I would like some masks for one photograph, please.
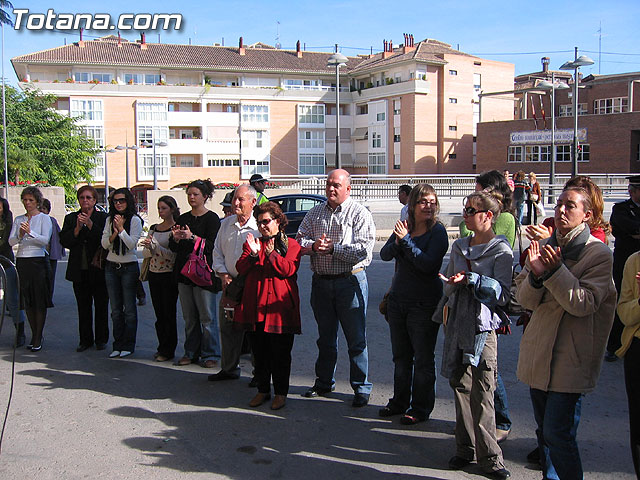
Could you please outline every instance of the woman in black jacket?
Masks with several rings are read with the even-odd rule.
[[[99,248],[107,214],[96,209],[97,193],[94,187],[86,185],[80,188],[76,193],[81,210],[69,214],[65,217],[62,229],[60,233],[60,243],[70,251],[66,273],[66,279],[72,282],[78,309],[78,319],[80,340],[76,351],[81,352],[91,347],[95,343],[97,350],[103,350],[108,342],[109,337],[108,322],[108,295],[104,275],[104,271],[91,265],[94,256]],[[95,338],[93,328],[94,318],[92,305],[95,309]]]

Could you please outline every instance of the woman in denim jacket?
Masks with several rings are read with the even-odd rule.
[[[448,297],[449,314],[446,319],[445,340],[443,351],[442,372],[448,379],[454,391],[456,410],[456,455],[449,460],[449,467],[456,470],[461,469],[472,461],[475,453],[479,466],[493,478],[502,479],[508,478],[510,474],[504,465],[502,453],[495,436],[494,394],[497,371],[497,336],[495,330],[503,323],[496,307],[508,303],[513,260],[513,253],[506,237],[493,233],[492,224],[500,213],[502,196],[497,191],[484,191],[470,194],[466,199],[463,214],[467,228],[473,232],[473,236],[459,239],[453,244],[446,278],[445,293]]]

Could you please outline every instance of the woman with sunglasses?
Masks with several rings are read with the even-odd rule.
[[[123,358],[132,354],[135,350],[137,327],[136,287],[139,275],[139,268],[136,253],[136,247],[142,232],[142,221],[136,212],[135,199],[128,188],[119,188],[113,192],[109,199],[109,212],[102,235],[101,244],[108,252],[105,268],[105,277],[111,308],[114,342],[110,358]]]
[[[378,411],[381,418],[402,414],[400,422],[409,426],[428,419],[435,405],[436,370],[434,353],[439,327],[431,318],[442,295],[442,284],[438,276],[445,255],[448,249],[448,237],[445,227],[436,220],[439,207],[437,195],[433,187],[427,184],[419,184],[412,189],[408,197],[408,217],[406,221],[399,220],[395,226],[394,232],[380,251],[380,257],[385,261],[396,260],[396,268],[389,294],[387,318],[389,323],[394,365],[394,394],[386,406]]]
[[[32,331],[32,340],[26,347],[36,353],[42,349],[44,328],[47,310],[53,306],[51,302],[50,280],[51,272],[46,249],[52,235],[52,224],[49,216],[39,211],[43,198],[41,191],[36,187],[27,187],[21,192],[21,197],[26,213],[15,218],[9,240],[11,246],[19,245],[16,257],[16,266],[19,278],[21,303],[24,307]]]
[[[512,272],[513,254],[507,238],[494,233],[492,227],[501,210],[502,195],[497,191],[472,193],[466,198],[463,213],[466,226],[474,235],[456,240],[452,247],[444,287],[449,309],[446,321],[442,366],[442,374],[447,377],[454,392],[456,411],[456,455],[449,460],[449,468],[456,470],[462,469],[473,460],[475,454],[479,466],[493,478],[506,479],[511,475],[505,467],[502,452],[496,440],[494,404],[494,391],[496,387],[497,363],[497,336],[495,331],[502,323],[497,306],[506,304],[509,299]]]
[[[185,323],[185,333],[184,354],[175,365],[183,366],[199,362],[203,368],[215,368],[220,358],[220,344],[217,318],[216,293],[222,289],[218,278],[212,274],[213,284],[209,286],[199,286],[180,273],[194,249],[197,240],[204,241],[204,254],[208,265],[212,265],[212,255],[214,244],[220,225],[220,220],[217,214],[207,209],[205,203],[213,197],[214,187],[209,179],[192,181],[187,187],[186,192],[191,211],[180,215],[174,226],[169,240],[169,248],[176,253],[174,272],[177,279],[179,296]]]
[[[271,381],[275,395],[270,408],[275,411],[285,406],[288,391],[291,366],[291,353],[295,334],[301,334],[301,325],[297,273],[299,267],[301,252],[299,244],[294,239],[286,238],[285,229],[288,220],[276,202],[267,202],[255,207],[254,212],[261,238],[255,238],[250,232],[243,247],[243,252],[236,265],[239,275],[246,275],[242,299],[239,305],[235,307],[234,323],[250,332],[249,337],[255,361],[255,378],[257,382],[258,392],[248,404],[252,407],[258,407],[271,398]]]

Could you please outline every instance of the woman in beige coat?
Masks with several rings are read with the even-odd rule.
[[[591,215],[591,199],[584,189],[572,187],[561,194],[555,207],[556,232],[543,244],[533,241],[523,270],[516,280],[518,286],[517,299],[524,308],[533,311],[530,322],[522,337],[517,372],[518,379],[529,385],[536,423],[539,448],[544,477],[551,479],[583,479],[583,473],[576,437],[579,422],[582,395],[594,389],[599,373],[616,303],[616,293],[612,278],[612,255],[609,247],[589,234],[587,223]]]

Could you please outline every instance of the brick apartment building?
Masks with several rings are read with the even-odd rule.
[[[79,42],[13,58],[12,63],[22,88],[37,88],[58,98],[55,108],[62,113],[82,117],[83,128],[102,147],[134,145],[141,148],[129,151],[129,181],[141,201],[153,181],[153,148],[142,148],[152,142],[167,144],[156,147],[157,180],[160,188],[171,188],[198,177],[209,177],[215,181],[238,181],[258,172],[267,176],[298,175],[321,175],[336,165],[335,152],[336,122],[335,93],[335,68],[326,67],[331,53],[303,52],[298,41],[297,50],[282,50],[260,43],[245,46],[241,37],[238,47],[147,43],[143,35],[134,43],[115,36]],[[441,42],[430,39],[415,43],[412,35],[405,35],[405,43],[397,47],[385,40],[382,53],[349,57],[346,65],[340,69],[340,108],[341,164],[353,173],[389,175],[408,175],[420,173],[470,173],[474,171],[476,126],[479,116],[478,92],[508,89],[513,85],[514,64],[486,60],[460,52]],[[107,153],[109,184],[114,187],[125,186],[125,151]],[[510,119],[513,115],[512,104],[497,102],[484,108],[483,117],[494,120]],[[95,183],[104,182],[104,153],[96,159]]]
[[[578,168],[580,173],[627,173],[640,171],[640,72],[610,75],[588,75],[580,81],[578,98],[579,158]],[[478,126],[477,159],[477,170],[482,171],[492,169],[524,170],[544,174],[548,174],[551,155],[550,133],[551,123],[551,94],[535,87],[543,80],[551,81],[551,71],[547,69],[548,59],[543,57],[543,71],[516,77],[515,86],[514,121],[485,121],[484,114]],[[572,75],[565,71],[554,71],[556,82],[565,82],[572,88],[564,90],[557,89],[555,102],[557,173],[571,173],[571,145],[573,136]]]

